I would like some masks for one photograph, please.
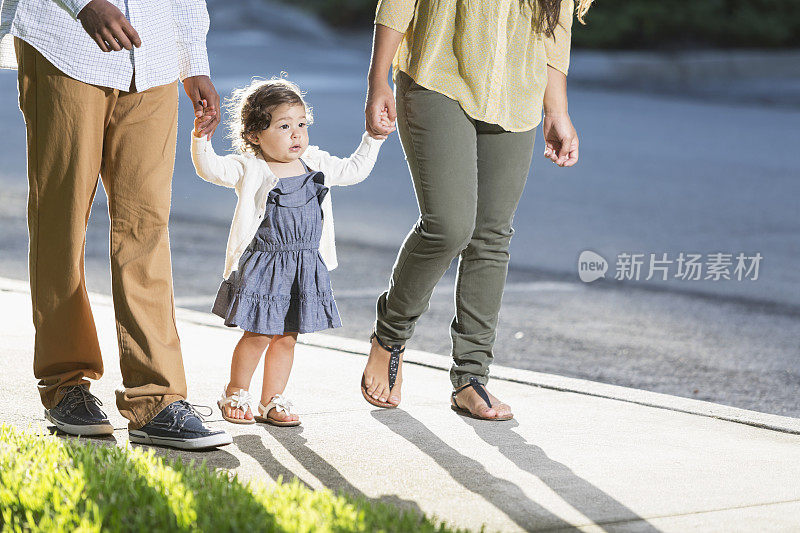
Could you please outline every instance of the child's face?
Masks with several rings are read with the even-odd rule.
[[[288,163],[298,159],[305,151],[309,142],[307,129],[305,107],[301,104],[281,104],[273,110],[270,126],[262,131],[251,134],[251,140],[259,145],[266,160],[271,161]]]

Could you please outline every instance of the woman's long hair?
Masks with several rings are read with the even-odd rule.
[[[552,36],[559,20],[562,4],[562,0],[528,0],[534,13],[534,26],[537,32],[544,33],[547,37]],[[575,12],[578,20],[581,24],[585,24],[583,17],[588,10],[593,0],[573,0],[575,4]]]

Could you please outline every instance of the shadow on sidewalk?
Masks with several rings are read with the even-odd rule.
[[[276,459],[272,453],[264,444],[261,436],[253,434],[238,435],[233,438],[234,444],[244,453],[256,460],[270,478],[276,480],[281,476],[284,482],[289,482],[293,478],[297,478],[300,483],[309,489],[313,489],[307,482],[298,476]]]
[[[422,511],[415,501],[402,499],[396,495],[384,495],[378,498],[370,498],[357,488],[334,467],[313,450],[307,446],[307,440],[301,434],[303,430],[303,426],[278,428],[270,426],[264,427],[307,471],[321,482],[325,487],[335,491],[341,492],[373,502],[379,502],[392,505],[403,509],[412,510],[423,516]],[[288,481],[297,476],[299,481],[310,488],[308,484],[275,459],[271,452],[265,447],[260,436],[256,435],[241,435],[234,438],[234,442],[241,451],[256,459],[268,475],[275,480],[281,474],[284,481]]]
[[[112,435],[100,435],[96,436],[86,435],[79,436],[70,434],[63,431],[54,426],[51,425],[46,427],[46,430],[52,435],[64,441],[86,444],[90,443],[95,444],[113,446],[117,446],[117,439]]]
[[[190,461],[205,462],[210,468],[231,470],[240,467],[240,461],[232,454],[226,451],[222,448],[218,448],[210,450],[202,450],[196,451],[182,450],[171,448],[131,443],[131,447],[144,449],[145,450],[152,449],[155,455],[162,457],[168,460],[180,459],[184,464],[189,464]]]
[[[218,448],[198,450],[185,450],[164,446],[148,444],[141,444],[129,442],[130,447],[145,450],[152,450],[155,456],[164,458],[165,460],[170,461],[178,459],[183,463],[188,465],[192,460],[198,463],[204,462],[212,469],[221,469],[232,470],[238,468],[241,464],[238,458],[223,448]]]
[[[500,510],[523,529],[553,529],[578,531],[575,527],[528,498],[519,486],[510,481],[493,476],[477,461],[460,453],[448,445],[424,425],[406,412],[399,409],[385,410],[381,409],[370,412],[372,416],[392,431],[407,440],[429,456],[456,481],[468,490],[480,496]]]
[[[146,450],[153,450],[155,456],[170,460],[178,459],[187,464],[191,461],[205,461],[210,468],[217,469],[234,469],[240,467],[240,462],[235,456],[221,448],[192,451],[154,445],[133,443],[129,442],[130,448]],[[53,435],[67,442],[78,444],[91,444],[112,447],[116,447],[120,444],[114,435],[104,436],[75,436],[61,431],[52,425],[46,428]]]
[[[539,447],[529,443],[520,435],[511,429],[520,425],[515,419],[502,423],[482,421],[460,416],[465,423],[472,427],[478,437],[491,446],[495,447],[519,468],[537,477],[565,501],[597,525],[602,527],[604,523],[636,522],[636,531],[647,533],[656,533],[660,531],[636,513],[591,483],[577,475],[567,466],[552,459]]]

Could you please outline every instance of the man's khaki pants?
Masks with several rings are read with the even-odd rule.
[[[30,278],[35,330],[34,369],[44,407],[51,408],[59,403],[66,387],[101,378],[103,363],[84,278],[84,253],[87,222],[100,175],[106,192],[111,223],[110,246],[112,286],[123,388],[117,391],[117,407],[130,422],[130,429],[138,429],[170,403],[186,397],[185,375],[175,323],[168,230],[172,175],[175,156],[178,102],[178,81],[141,92],[126,92],[82,83],[62,73],[29,44],[15,38],[19,70],[20,107],[26,121],[29,190],[28,219],[30,238]]]

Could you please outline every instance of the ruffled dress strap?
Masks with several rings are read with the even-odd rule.
[[[329,190],[324,184],[324,174],[320,171],[307,170],[306,174],[294,177],[281,179],[277,185],[268,193],[268,202],[283,207],[301,207],[309,203],[312,199],[317,198],[320,204]]]

